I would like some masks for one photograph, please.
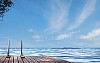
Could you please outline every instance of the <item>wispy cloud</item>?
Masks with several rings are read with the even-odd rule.
[[[36,33],[40,32],[35,29],[30,28],[26,31],[28,32],[38,34]]]
[[[31,29],[26,30],[29,32],[33,32],[35,30]]]
[[[39,32],[35,30],[31,28],[26,31],[33,33],[32,35],[32,39],[35,41],[39,41],[37,42],[42,41],[44,40],[44,37],[41,35],[37,33]]]
[[[95,29],[88,33],[89,34],[83,35],[79,38],[84,39],[92,39],[98,36],[100,36],[100,28],[96,29]]]
[[[87,0],[87,2],[84,7],[82,11],[78,17],[76,17],[76,19],[74,23],[70,26],[68,30],[72,30],[77,28],[84,22],[85,22],[88,17],[92,14],[95,9],[96,4],[96,0]]]
[[[43,41],[43,37],[37,34],[33,35],[32,38],[36,41]]]
[[[90,32],[85,35],[83,35],[79,38],[86,40],[88,42],[84,42],[85,44],[86,45],[90,47],[100,47],[100,28],[95,28],[97,29],[94,29]]]
[[[63,40],[68,38],[72,36],[74,36],[72,35],[76,32],[69,32],[71,33],[66,33],[58,35],[55,40]]]
[[[47,18],[49,26],[47,26],[49,27],[45,30],[48,31],[56,32],[62,29],[63,27],[67,22],[68,15],[69,9],[71,5],[71,0],[65,4],[63,1],[65,0],[50,0],[51,1],[50,4],[49,10],[50,9],[46,14],[45,12],[45,17]],[[66,0],[67,1],[69,0]]]

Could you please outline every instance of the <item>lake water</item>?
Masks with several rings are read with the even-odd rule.
[[[80,49],[72,48],[24,48],[23,50],[23,54],[27,56],[53,56],[53,57],[61,59],[70,61],[74,63],[100,63],[100,48],[78,48]],[[16,56],[20,55],[20,48],[11,48],[10,51],[10,55],[16,55]],[[0,55],[6,55],[7,51],[7,49],[5,48],[0,48]]]

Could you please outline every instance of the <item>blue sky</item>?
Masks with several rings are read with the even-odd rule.
[[[8,40],[12,41],[11,42],[11,47],[20,47],[20,40],[23,40],[24,46],[25,47],[100,47],[100,0],[23,0],[13,0],[14,4],[14,5],[9,12],[5,13],[4,19],[1,23],[0,21],[0,47],[7,47]]]

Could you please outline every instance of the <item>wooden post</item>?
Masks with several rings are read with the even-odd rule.
[[[26,58],[25,57],[23,54],[23,49],[22,51],[23,47],[23,44],[21,39],[21,53],[20,57],[22,58]]]
[[[5,58],[10,58],[12,56],[9,55],[10,47],[10,39],[8,45],[7,57]]]

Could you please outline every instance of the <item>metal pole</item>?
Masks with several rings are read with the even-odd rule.
[[[7,57],[8,58],[10,58],[9,52],[10,50],[10,41],[9,39],[8,46]]]
[[[23,56],[22,47],[23,49],[22,41],[21,39],[21,56]]]
[[[21,53],[20,57],[23,58],[25,58],[25,56],[23,56],[23,49],[22,51],[23,47],[23,44],[21,39]]]

